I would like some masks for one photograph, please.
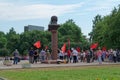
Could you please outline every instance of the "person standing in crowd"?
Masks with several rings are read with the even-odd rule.
[[[110,49],[109,52],[109,61],[112,62],[113,62],[113,49]]]
[[[83,62],[87,61],[86,60],[86,53],[83,49]]]
[[[37,63],[38,59],[38,51],[36,49],[33,55],[34,57],[33,64],[34,62]]]
[[[117,57],[117,61],[120,62],[120,52],[117,48],[116,53]]]
[[[51,59],[51,55],[49,50],[47,50],[46,53],[46,60],[50,60]]]
[[[58,54],[59,59],[62,60],[64,59],[64,56],[61,50],[60,50]]]
[[[83,62],[83,57],[84,53],[83,55],[83,49],[80,54],[80,62]]]
[[[15,49],[15,51],[13,53],[14,59],[13,64],[17,64],[19,60],[19,53],[17,49]]]
[[[106,51],[104,51],[106,50],[102,51],[102,55],[101,58],[102,56],[102,60],[104,63],[106,56]]]
[[[67,51],[67,61],[71,63],[72,58],[71,54],[71,50],[69,48]]]
[[[72,48],[72,52],[73,58],[73,63],[75,63],[79,60],[77,60],[78,53],[76,49]]]
[[[88,50],[86,50],[86,55],[87,63],[90,63],[91,56],[90,55],[90,51]]]
[[[34,55],[33,57],[34,54],[34,51],[32,47],[29,51],[29,63],[32,63],[33,64]]]
[[[46,54],[45,50],[42,49],[40,53],[41,61],[44,61],[46,56]]]
[[[102,58],[101,60],[102,52],[100,49],[100,47],[97,51],[97,56],[99,64],[102,64]]]
[[[113,60],[115,64],[117,60],[117,51],[115,50],[113,50]]]
[[[92,48],[91,47],[89,53],[90,51],[90,62],[93,62],[94,61],[93,56],[94,58],[94,53]]]
[[[62,54],[64,54],[64,60],[67,60],[68,56],[67,55],[67,51],[66,51]]]

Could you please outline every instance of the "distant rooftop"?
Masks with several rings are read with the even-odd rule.
[[[24,33],[26,31],[30,31],[37,30],[44,31],[44,27],[42,26],[30,25],[26,26],[24,26]]]

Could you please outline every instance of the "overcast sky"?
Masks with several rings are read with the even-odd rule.
[[[88,34],[92,29],[92,21],[97,14],[99,14],[103,16],[110,14],[114,7],[117,7],[120,2],[120,0],[0,0],[0,31],[8,32],[11,27],[14,27],[15,31],[18,33],[24,32],[24,26],[31,25],[44,26],[46,31],[48,28],[48,26],[51,16],[54,15],[58,16],[58,24],[62,24],[63,23],[67,20],[69,19],[73,19],[76,24],[81,28],[83,34],[87,36],[88,36]]]

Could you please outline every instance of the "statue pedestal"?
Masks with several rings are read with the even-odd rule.
[[[59,59],[57,60],[46,60],[41,62],[41,63],[48,64],[59,64],[63,63],[64,64],[69,63],[65,60],[61,60]]]

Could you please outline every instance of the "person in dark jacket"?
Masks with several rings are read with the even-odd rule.
[[[15,49],[15,51],[13,53],[14,59],[13,64],[17,64],[19,60],[19,53],[17,49]]]

